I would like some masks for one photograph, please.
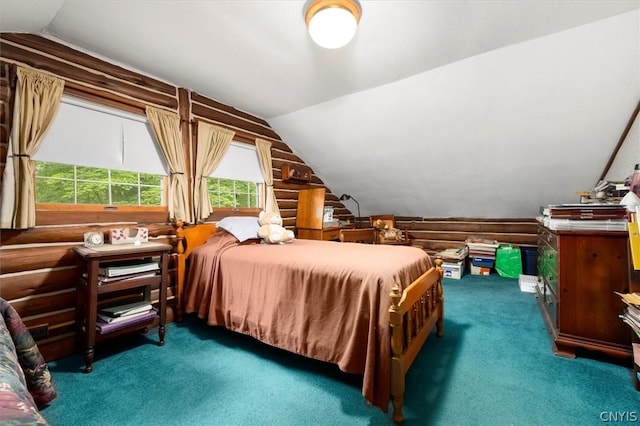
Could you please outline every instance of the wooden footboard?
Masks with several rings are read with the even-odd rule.
[[[389,310],[389,317],[391,329],[391,348],[392,352],[391,369],[391,397],[393,408],[393,419],[399,425],[403,420],[402,408],[405,388],[405,375],[435,325],[437,329],[437,336],[441,337],[443,332],[442,327],[443,323],[444,303],[442,284],[443,271],[441,267],[442,259],[435,259],[436,265],[422,275],[401,293],[399,285],[394,286],[390,295],[391,299],[391,306]]]

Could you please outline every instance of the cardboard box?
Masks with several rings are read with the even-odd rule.
[[[486,267],[482,267],[473,265],[473,263],[470,263],[470,271],[472,275],[490,275],[491,271],[491,268]]]
[[[149,237],[148,228],[139,227],[141,228],[119,228],[111,229],[109,235],[109,239],[111,244],[115,245],[122,244],[137,244],[144,243],[148,242],[148,235]]]
[[[465,268],[464,262],[463,260],[456,262],[447,261],[442,263],[443,273],[444,278],[461,279],[464,274]]]

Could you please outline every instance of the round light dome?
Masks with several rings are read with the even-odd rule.
[[[334,49],[342,47],[349,43],[354,36],[356,32],[360,14],[360,10],[357,3],[351,0],[347,1],[333,0],[315,0],[308,8],[306,14],[306,20],[310,36],[316,43],[322,47],[330,49]]]

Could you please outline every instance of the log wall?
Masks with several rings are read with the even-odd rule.
[[[142,114],[148,104],[180,113],[187,164],[193,164],[193,133],[198,119],[234,129],[238,141],[254,144],[257,137],[272,141],[274,189],[285,227],[294,229],[299,188],[326,187],[312,169],[312,181],[305,185],[283,182],[280,171],[283,163],[305,164],[271,128],[266,121],[188,90],[122,68],[37,35],[0,33],[0,177],[4,169],[11,123],[16,65],[31,67],[57,76],[65,80],[65,92],[107,105]],[[99,230],[106,234],[111,227],[146,226],[150,232],[150,239],[175,245],[175,233],[166,212],[119,209],[98,212],[37,210],[37,228],[26,230],[0,230],[0,296],[13,304],[29,327],[38,327],[47,331],[36,340],[46,359],[50,360],[72,354],[75,342],[75,285],[79,273],[72,247],[82,242],[84,232]],[[430,251],[462,244],[469,233],[508,242],[535,244],[535,223],[519,220],[483,221],[397,217],[399,227],[408,227],[415,243]],[[326,204],[335,207],[334,217],[353,220],[352,214],[327,187]],[[172,258],[170,265],[170,279],[168,297],[168,320],[173,320],[175,276],[175,266]],[[212,212],[211,220],[219,219],[230,212],[223,209]],[[152,295],[157,300],[157,288]]]
[[[235,130],[239,141],[251,143],[258,137],[272,141],[274,185],[279,205],[282,209],[285,226],[294,228],[298,186],[280,182],[280,166],[287,161],[304,164],[270,127],[266,121],[190,91],[120,67],[37,35],[27,34],[1,33],[0,39],[0,177],[5,166],[15,88],[15,65],[31,67],[56,76],[65,80],[65,93],[140,114],[150,105],[177,112],[181,117],[187,164],[192,164],[191,148],[194,144],[190,136],[196,119],[206,120]],[[144,226],[149,228],[151,240],[175,244],[175,233],[166,212],[121,209],[97,212],[37,210],[37,228],[22,231],[2,230],[0,242],[0,296],[13,304],[21,315],[28,327],[44,327],[46,331],[37,341],[45,357],[50,360],[73,353],[75,332],[75,284],[79,273],[72,247],[82,241],[84,232],[99,230],[106,234],[111,227]],[[170,264],[169,305],[169,320],[173,319],[175,269],[173,259]],[[210,219],[215,220],[229,211],[214,211]],[[323,182],[314,174],[312,185],[324,186]],[[337,198],[328,191],[328,197],[340,208]],[[157,288],[151,296],[157,300]],[[349,213],[342,205],[343,215]]]

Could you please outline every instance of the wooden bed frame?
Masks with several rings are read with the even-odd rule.
[[[402,411],[405,389],[405,375],[435,326],[437,337],[443,336],[444,301],[442,283],[443,273],[441,259],[436,259],[434,266],[424,273],[402,292],[399,285],[394,286],[390,295],[389,321],[391,329],[391,356],[390,398],[393,408],[393,419],[398,425],[404,421]],[[212,224],[200,224],[186,228],[179,222],[176,230],[177,242],[177,277],[176,284],[178,321],[182,321],[184,305],[183,299],[184,287],[188,275],[187,260],[194,249],[205,243],[208,238],[216,232],[216,226]]]

